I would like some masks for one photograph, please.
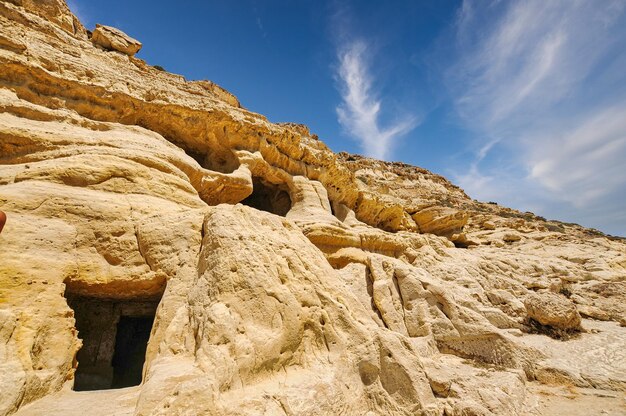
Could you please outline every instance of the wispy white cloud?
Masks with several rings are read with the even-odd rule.
[[[626,192],[626,103],[619,106],[602,109],[573,124],[574,127],[561,133],[553,133],[547,138],[533,140],[528,147],[530,178],[537,180],[564,200],[571,202],[577,207],[584,207],[603,197],[619,190],[622,194]],[[544,143],[540,147],[535,143]]]
[[[381,127],[381,101],[373,87],[374,80],[369,71],[368,45],[361,41],[353,41],[341,47],[338,54],[339,61],[338,72],[342,102],[336,109],[339,122],[348,134],[359,141],[365,154],[382,160],[390,158],[395,141],[415,128],[418,120],[413,116],[408,116],[395,121],[385,127]]]
[[[259,30],[264,38],[268,37],[267,36],[267,32],[266,32],[261,19],[258,15],[256,18],[256,23]]]
[[[458,54],[447,75],[447,81],[458,113],[463,123],[475,133],[475,158],[465,172],[458,172],[456,177],[471,195],[482,199],[487,195],[492,198],[494,188],[500,192],[499,202],[516,201],[518,208],[533,206],[552,216],[573,219],[591,225],[603,223],[609,230],[626,234],[626,227],[619,207],[626,200],[626,103],[626,21],[624,0],[593,2],[556,0],[552,1],[535,0],[487,3],[467,0],[459,10],[454,39],[459,44]],[[605,211],[595,209],[594,204],[604,204]],[[614,223],[606,222],[612,212]]]
[[[267,38],[267,32],[263,23],[256,1],[254,1],[252,6],[252,10],[254,14],[257,27],[263,38]]]

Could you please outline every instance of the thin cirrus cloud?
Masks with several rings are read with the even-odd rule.
[[[464,172],[457,172],[455,179],[471,195],[480,199],[494,199],[524,209],[532,208],[545,215],[579,222],[615,233],[626,234],[625,208],[626,198],[626,3],[622,0],[590,2],[528,0],[513,2],[464,2],[455,25],[456,54],[446,76],[454,107],[463,125],[473,133],[474,158]]]
[[[336,108],[338,120],[342,127],[350,136],[359,141],[362,149],[367,156],[385,160],[391,156],[395,141],[408,133],[417,126],[417,119],[411,116],[395,121],[384,127],[381,126],[381,108],[382,104],[372,87],[374,80],[369,71],[368,64],[369,60],[367,55],[368,49],[367,44],[362,41],[352,41],[339,48],[338,54],[339,62],[337,77],[340,83],[340,91],[342,98],[342,103]]]

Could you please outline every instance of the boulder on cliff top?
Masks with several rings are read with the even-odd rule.
[[[581,318],[573,302],[563,296],[553,293],[533,293],[526,298],[524,304],[527,310],[528,317],[543,325],[562,330],[581,330]]]
[[[106,49],[120,52],[133,57],[142,47],[142,43],[127,35],[119,29],[113,27],[97,24],[95,29],[92,34],[91,38],[94,43]]]

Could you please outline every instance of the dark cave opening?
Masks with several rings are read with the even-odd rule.
[[[84,391],[122,388],[141,384],[146,352],[158,304],[160,299],[133,298],[129,299],[105,299],[66,292],[67,302],[74,312],[78,334],[83,344],[76,357],[77,365],[74,384],[74,391]]]
[[[113,377],[111,388],[120,388],[132,386],[141,384],[142,378],[142,371],[148,342],[154,318],[150,316],[135,317],[121,316],[117,326],[117,331],[114,354],[112,359]]]
[[[253,191],[251,195],[244,199],[241,203],[250,207],[272,213],[277,215],[284,216],[288,213],[292,206],[292,202],[286,187],[272,184],[266,182],[257,177],[253,177]]]

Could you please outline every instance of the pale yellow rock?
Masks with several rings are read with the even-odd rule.
[[[92,41],[96,44],[106,49],[121,52],[132,57],[141,49],[142,45],[139,41],[129,36],[120,30],[116,28],[108,26],[97,24],[96,27],[91,36]]]
[[[583,316],[603,321],[611,320],[610,315],[603,310],[594,306],[588,305],[577,305],[576,308],[581,316]]]
[[[527,296],[524,302],[527,312],[529,318],[533,319],[543,325],[549,326],[557,329],[570,330],[577,330],[581,329],[581,318],[573,302],[561,295],[549,293],[534,293]]]
[[[496,228],[495,224],[493,222],[489,221],[486,221],[481,224],[481,225],[483,229],[488,230],[495,230]]]
[[[418,226],[421,232],[450,236],[450,235],[460,233],[467,222],[468,218],[468,214],[454,209],[442,207],[430,207],[421,210],[411,216]]]
[[[505,242],[510,243],[516,242],[521,240],[522,238],[519,234],[512,232],[508,232],[510,233],[506,233],[502,236],[502,240]]]
[[[559,414],[550,403],[563,403],[554,389],[567,385],[586,390],[581,405],[601,408],[607,395],[624,396],[626,380],[623,364],[626,306],[626,243],[579,226],[551,221],[494,204],[477,202],[442,177],[416,167],[331,152],[305,125],[269,123],[264,117],[242,108],[236,97],[209,81],[194,82],[156,69],[138,59],[96,48],[62,0],[0,2],[0,209],[8,214],[0,241],[0,415],[323,415],[520,415]],[[129,389],[74,392],[88,334],[77,330],[81,309],[72,309],[72,298],[81,296],[113,302],[153,302],[156,310],[139,385]],[[607,322],[584,320],[585,331],[568,340],[555,340],[540,334],[528,334],[526,318],[556,315],[555,303],[531,302],[536,290],[584,314]],[[576,314],[564,316],[547,324],[575,326]],[[110,351],[114,340],[103,335],[105,350]]]
[[[85,35],[86,31],[82,25],[78,20],[71,12],[64,0],[6,0],[6,2],[21,6],[25,9],[50,21],[57,25],[68,33],[79,35]]]

